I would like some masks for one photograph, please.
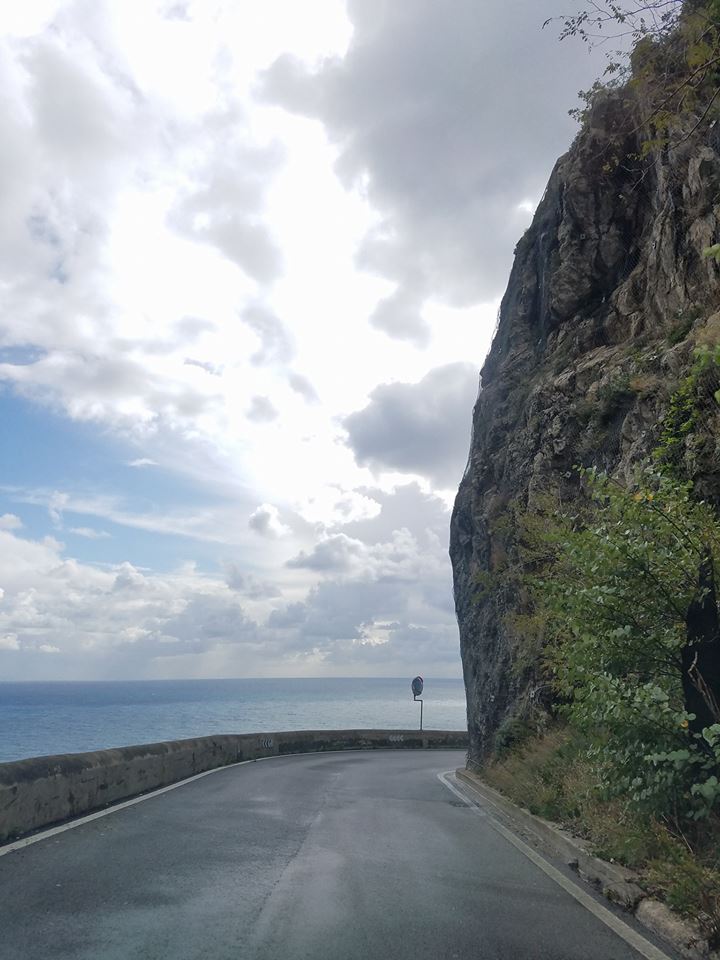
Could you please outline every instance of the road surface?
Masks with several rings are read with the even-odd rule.
[[[4,960],[306,960],[576,960],[637,960],[640,954],[571,896],[494,829],[490,819],[467,805],[436,776],[463,764],[465,755],[456,751],[405,751],[397,750],[288,757],[230,767],[0,857],[0,957]]]

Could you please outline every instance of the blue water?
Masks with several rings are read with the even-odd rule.
[[[0,683],[0,762],[30,757],[68,753],[213,734],[275,731],[296,729],[417,728],[419,720],[419,704],[413,702],[409,679],[254,679],[151,681]],[[425,680],[423,726],[427,729],[466,729],[464,685],[461,680]]]

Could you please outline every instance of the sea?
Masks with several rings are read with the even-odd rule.
[[[75,682],[0,682],[0,762],[217,734],[313,729],[417,729],[421,704],[413,701],[409,679],[332,678],[304,679],[229,679]],[[466,726],[465,688],[461,679],[426,679],[423,695],[424,729],[464,730]]]

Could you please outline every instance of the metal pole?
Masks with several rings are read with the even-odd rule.
[[[420,730],[422,733],[423,727],[423,699],[417,697],[417,695],[413,697],[415,701],[420,702],[421,706],[420,715]]]

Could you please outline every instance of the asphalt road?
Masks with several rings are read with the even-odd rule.
[[[640,955],[545,874],[438,780],[436,773],[462,766],[464,755],[455,751],[385,751],[290,757],[229,768],[0,857],[0,957],[4,960],[280,960],[445,960],[636,960]]]

